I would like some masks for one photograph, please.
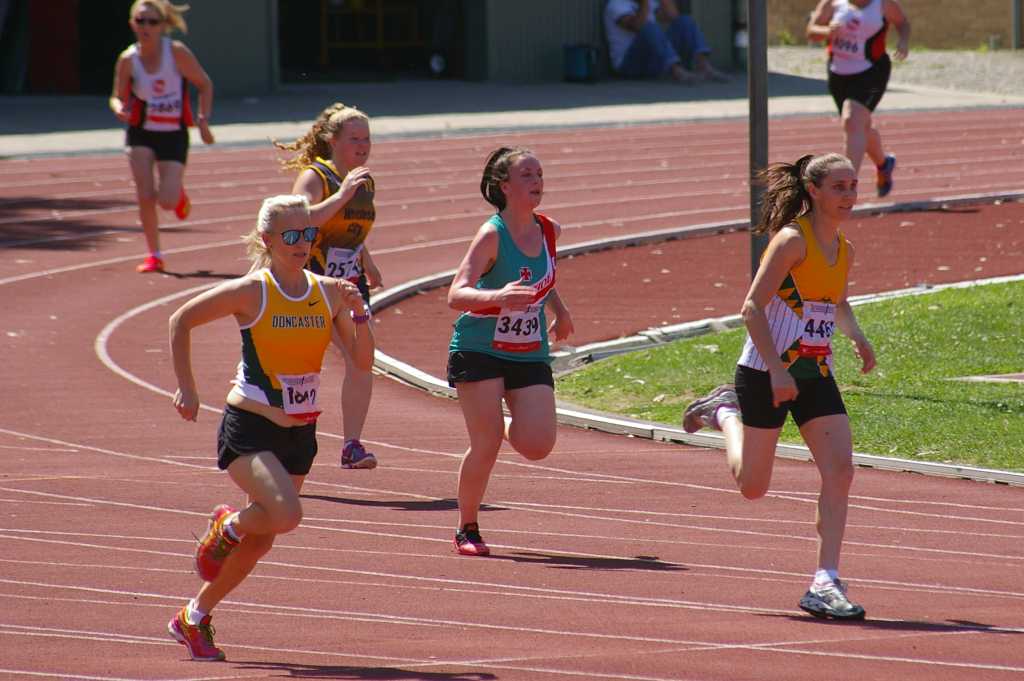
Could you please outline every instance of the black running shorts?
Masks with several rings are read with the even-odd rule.
[[[860,103],[873,112],[880,102],[886,90],[891,71],[891,59],[885,54],[880,60],[867,70],[857,74],[847,75],[839,75],[828,71],[828,88],[841,114],[845,99],[851,99]]]
[[[504,379],[505,389],[510,390],[528,387],[534,385],[546,385],[554,388],[553,375],[549,364],[542,361],[514,361],[479,352],[465,351],[453,351],[449,353],[447,372],[447,379],[450,386],[455,387],[456,383],[465,382],[473,382],[497,378]]]
[[[260,415],[226,404],[217,439],[218,467],[223,471],[236,459],[262,451],[271,451],[290,475],[304,475],[309,473],[318,450],[315,423],[303,426],[283,427]]]
[[[772,391],[769,373],[737,364],[734,382],[744,425],[769,429],[781,428],[785,422],[787,414],[791,413],[796,424],[801,427],[812,419],[823,416],[847,413],[837,385],[833,377],[808,379],[796,379],[798,394],[796,399],[776,407],[772,403]]]
[[[185,164],[187,159],[189,144],[189,135],[187,129],[163,132],[147,130],[141,127],[127,127],[125,144],[129,147],[143,146],[152,149],[157,161],[174,161]]]

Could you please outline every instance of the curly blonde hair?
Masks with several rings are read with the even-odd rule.
[[[146,7],[158,13],[164,22],[163,32],[168,33],[177,30],[184,34],[187,34],[187,25],[183,17],[184,13],[190,9],[188,4],[178,5],[173,4],[167,0],[136,0],[132,4],[129,11],[129,18],[132,19],[139,8]]]
[[[317,157],[330,158],[331,153],[330,142],[342,129],[345,122],[355,119],[363,120],[369,123],[369,117],[359,109],[337,102],[323,109],[307,133],[292,143],[286,144],[273,140],[274,146],[283,150],[297,152],[293,157],[281,161],[283,169],[300,170],[312,165]]]

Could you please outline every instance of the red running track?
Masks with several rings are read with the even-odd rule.
[[[772,495],[754,504],[735,493],[719,452],[633,440],[564,428],[553,456],[536,465],[508,452],[495,470],[482,523],[496,555],[489,560],[460,558],[450,552],[457,468],[467,440],[458,406],[389,381],[378,380],[366,435],[383,464],[373,472],[338,469],[339,395],[332,394],[321,429],[321,454],[305,489],[306,518],[215,614],[218,638],[230,662],[206,666],[189,662],[162,627],[199,584],[191,569],[192,542],[214,502],[241,500],[226,476],[212,469],[216,413],[202,412],[198,424],[180,422],[162,391],[174,389],[166,348],[166,317],[190,290],[245,271],[237,236],[248,229],[261,197],[290,188],[267,148],[196,153],[188,171],[194,217],[164,231],[169,275],[140,277],[131,271],[142,250],[124,159],[111,156],[0,162],[0,229],[6,396],[0,419],[0,678],[185,679],[301,677],[351,679],[1012,679],[1024,675],[1021,571],[1024,514],[1020,489],[861,470],[855,482],[843,570],[871,619],[858,625],[820,623],[795,609],[813,566],[816,473],[811,465],[779,460]],[[372,162],[382,201],[372,244],[389,285],[454,266],[486,210],[474,191],[484,154],[502,141],[529,144],[543,160],[549,184],[544,208],[566,225],[565,242],[744,216],[745,140],[740,122],[721,122],[378,143]],[[746,275],[745,236],[728,235],[576,258],[563,264],[561,279],[581,332],[579,342],[734,310]],[[1023,216],[1016,204],[968,212],[862,219],[851,231],[860,251],[857,291],[1020,271]],[[1016,189],[1024,184],[1024,116],[1004,111],[884,116],[885,134],[901,160],[894,200]],[[430,293],[380,316],[380,348],[436,371],[443,354],[447,310]],[[237,330],[228,320],[196,332],[194,358],[205,403],[218,409],[237,360]],[[772,123],[773,160],[838,146],[836,123],[826,118],[789,118]],[[624,294],[626,312],[609,309],[601,292]],[[342,364],[332,356],[325,379],[338,386]],[[973,164],[980,150],[1000,163]],[[671,264],[641,276],[659,258]]]

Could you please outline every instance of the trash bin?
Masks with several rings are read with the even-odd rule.
[[[597,81],[598,48],[588,44],[564,45],[564,81],[575,82],[592,83]]]

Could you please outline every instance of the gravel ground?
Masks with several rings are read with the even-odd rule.
[[[893,85],[904,84],[974,92],[1024,96],[1024,50],[1010,50],[990,51],[912,50],[906,62],[895,61],[891,79]],[[825,50],[821,47],[768,47],[768,66],[770,71],[792,75],[817,78],[825,78],[826,60]]]

